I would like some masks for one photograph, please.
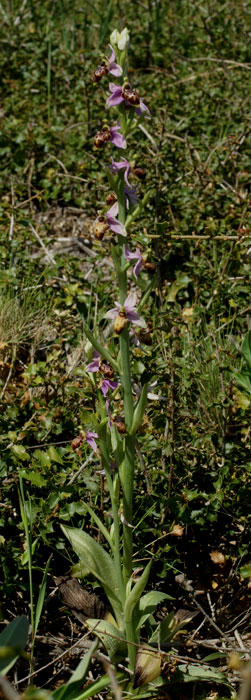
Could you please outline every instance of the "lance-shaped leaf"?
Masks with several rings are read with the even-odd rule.
[[[142,391],[134,411],[132,423],[129,434],[132,436],[136,433],[141,424],[142,420],[145,410],[147,402],[147,386],[146,383],[143,387]]]
[[[165,599],[172,600],[174,599],[171,596],[163,592],[159,591],[150,591],[140,598],[138,607],[137,611],[134,612],[134,616],[137,615],[138,622],[137,625],[137,630],[139,630],[154,611],[157,605]]]
[[[0,674],[5,675],[14,664],[20,654],[24,650],[27,643],[28,637],[29,624],[28,619],[24,616],[20,616],[11,621],[4,629],[0,635]]]
[[[248,393],[251,393],[251,375],[250,370],[246,367],[245,366],[241,372],[239,372],[233,371],[232,374],[236,380],[238,384],[244,388]]]
[[[62,530],[70,542],[73,548],[80,560],[92,575],[98,579],[101,583],[114,611],[118,624],[122,626],[122,609],[120,597],[118,573],[117,573],[115,564],[113,560],[105,550],[89,535],[80,529],[68,527],[61,525]]]
[[[117,363],[113,358],[107,349],[105,349],[103,345],[98,341],[85,323],[83,323],[84,331],[88,339],[96,350],[98,351],[103,358],[107,360],[107,361],[113,368],[116,372],[119,372],[119,367]]]
[[[117,627],[107,620],[103,620],[88,618],[85,623],[90,631],[94,633],[100,640],[105,648],[108,654],[111,661],[122,659],[126,657],[127,651],[127,646],[125,637],[122,631]]]
[[[52,554],[48,559],[44,572],[42,582],[39,593],[36,608],[35,618],[34,631],[34,637],[36,637],[36,635],[40,619],[42,612],[45,596],[46,590],[47,580],[47,576],[49,569]]]
[[[89,684],[85,690],[81,690],[80,692],[75,694],[74,700],[88,700],[94,696],[96,696],[104,690],[110,686],[110,680],[109,675],[105,674],[100,678],[96,681],[91,684]],[[115,678],[118,683],[122,682],[125,678],[125,674],[121,673],[116,674]],[[56,690],[51,696],[55,697]]]
[[[125,622],[129,624],[132,620],[132,617],[135,606],[138,602],[143,592],[148,581],[149,576],[151,567],[152,561],[150,560],[139,579],[134,586],[127,597],[125,603]]]
[[[93,654],[96,650],[98,645],[98,640],[96,639],[92,644],[89,650],[85,654],[78,665],[76,669],[71,677],[70,681],[57,689],[52,693],[52,697],[56,700],[75,700],[82,686],[88,671],[91,659]]]
[[[198,614],[197,611],[192,611],[185,609],[180,609],[175,613],[173,611],[162,620],[151,637],[149,641],[151,643],[156,643],[158,642],[162,645],[170,641],[177,633],[181,629],[187,624]]]
[[[106,539],[110,547],[112,548],[112,540],[109,532],[96,513],[93,509],[92,507],[87,504],[84,504],[84,508],[85,507],[87,511],[93,519],[100,530]]]
[[[243,342],[241,351],[243,356],[251,368],[251,331],[249,331],[245,336]]]
[[[206,667],[189,664],[181,664],[177,666],[177,670],[172,677],[168,682],[176,683],[180,681],[185,682],[205,681],[219,683],[224,685],[228,687],[228,688],[232,688],[226,677],[222,672],[217,670],[213,668]]]

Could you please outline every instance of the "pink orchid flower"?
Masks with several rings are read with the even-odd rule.
[[[106,220],[110,230],[120,235],[125,237],[127,236],[127,232],[125,227],[116,217],[118,213],[118,205],[116,201],[108,211],[107,210],[106,216]]]
[[[135,265],[133,270],[135,278],[139,277],[138,276],[143,263],[141,252],[137,247],[135,252],[134,252],[124,246],[123,251],[125,259],[129,262],[133,260],[137,261]]]
[[[119,133],[121,127],[118,121],[117,123],[114,127],[110,127],[110,142],[112,143],[118,148],[126,149],[127,148],[127,144],[125,139],[123,135]]]
[[[98,448],[95,438],[98,438],[98,434],[96,432],[90,431],[88,430],[86,433],[86,441],[95,453],[98,451]]]
[[[101,356],[99,352],[95,350],[93,356],[94,359],[86,366],[87,371],[91,373],[93,373],[98,372],[100,368],[100,364]],[[118,382],[114,380],[108,379],[104,379],[102,382],[101,387],[101,391],[105,397],[108,392],[110,388],[112,391],[118,387]]]
[[[124,306],[117,302],[115,302],[115,307],[104,314],[104,318],[114,319],[118,316],[121,310],[126,317],[132,324],[136,324],[137,326],[146,327],[146,324],[143,318],[142,319],[135,310],[136,305],[137,301],[137,297],[135,292],[130,292],[125,301]]]
[[[116,56],[113,48],[109,43],[109,47],[111,50],[111,54],[110,58],[107,58],[108,62],[108,72],[112,74],[112,75],[116,77],[120,77],[121,76],[123,71],[122,70],[121,66],[118,65],[115,61]]]
[[[113,390],[117,388],[118,386],[118,382],[114,380],[106,379],[102,381],[101,391],[105,397],[109,389]]]
[[[116,174],[117,173],[121,170],[125,170],[124,176],[125,182],[128,187],[130,187],[130,182],[129,184],[128,178],[130,170],[131,167],[129,162],[124,158],[122,158],[121,161],[114,161],[112,158],[112,164],[111,162],[110,168],[111,172]]]
[[[100,361],[101,356],[99,352],[96,350],[95,349],[93,355],[93,359],[86,367],[87,371],[91,373],[99,371]]]
[[[118,121],[115,126],[111,127],[106,123],[103,125],[102,130],[95,135],[93,143],[95,148],[100,148],[109,141],[118,148],[126,149],[127,145],[126,141],[124,137],[120,132],[121,127]]]
[[[106,107],[110,107],[117,106],[123,102],[125,102],[125,105],[128,107],[132,106],[132,103],[128,101],[124,95],[124,87],[113,83],[109,83],[109,88],[111,95],[107,98],[106,103]],[[141,98],[139,98],[138,105],[134,107],[136,112],[140,116],[146,115],[150,119],[150,111]]]

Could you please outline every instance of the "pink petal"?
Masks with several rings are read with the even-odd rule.
[[[115,301],[116,307],[108,311],[104,314],[104,318],[108,318],[113,319],[117,316],[121,307],[119,306],[121,305],[116,302]]]
[[[98,448],[96,442],[94,438],[98,438],[98,434],[95,432],[91,431],[87,431],[86,434],[86,441],[93,450],[95,452],[97,452]]]
[[[126,299],[124,304],[124,308],[129,311],[135,308],[137,301],[137,297],[136,292],[130,292]]]
[[[91,373],[96,372],[99,370],[99,360],[94,360],[86,366],[86,370]]]
[[[130,188],[130,184],[128,180],[128,177],[130,169],[130,163],[124,158],[122,158],[122,160],[117,162],[113,160],[112,159],[112,163],[110,167],[112,172],[114,173],[118,172],[122,169],[125,169],[125,173],[124,175],[125,181],[128,187]]]
[[[142,257],[140,257],[137,262],[134,268],[134,275],[136,279],[139,274],[140,270],[142,266]]]
[[[128,320],[133,323],[138,323],[136,324],[140,326],[144,325],[145,327],[145,323],[144,321],[139,315],[139,314],[134,311],[131,310],[127,311],[126,309],[126,315]]]
[[[103,380],[101,388],[101,391],[105,397],[109,389],[113,390],[118,387],[118,383],[117,381],[109,380]]]
[[[150,111],[143,101],[144,100],[140,99],[140,104],[138,108],[136,108],[136,113],[140,116],[142,116],[145,112],[147,117],[147,118],[151,118],[151,114]]]
[[[111,230],[119,235],[127,237],[127,232],[125,226],[115,218],[108,215],[106,215],[107,222],[109,226],[110,230]]]
[[[122,87],[118,85],[117,85],[114,83],[109,83],[109,88],[110,92],[114,93],[116,90],[120,90],[122,94]]]
[[[109,63],[109,72],[116,77],[120,77],[122,74],[122,69],[118,64],[114,63]]]
[[[109,59],[107,60],[109,60],[109,64],[114,62],[116,57],[115,52],[111,44],[109,44],[109,47],[111,51],[111,55]]]
[[[119,207],[117,202],[115,202],[110,208],[107,212],[108,217],[116,217],[118,214]]]
[[[121,94],[114,94],[107,98],[106,102],[106,106],[108,107],[117,106],[124,101],[124,99]]]
[[[111,129],[111,134],[110,141],[118,148],[126,149],[127,148],[127,144],[125,139],[122,134],[117,133],[117,132],[113,134],[112,131],[112,127]]]

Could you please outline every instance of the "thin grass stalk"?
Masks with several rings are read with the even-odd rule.
[[[50,123],[51,113],[51,37],[49,34],[47,41],[48,46],[47,53],[47,107],[48,123]]]
[[[35,641],[35,615],[34,611],[33,588],[32,565],[32,524],[31,501],[27,502],[25,499],[22,477],[19,474],[19,483],[20,487],[19,496],[20,508],[25,534],[28,565],[29,581],[30,603],[31,627],[32,640],[31,644],[30,661],[30,672],[33,672],[34,649]],[[27,508],[29,508],[29,520],[27,514]]]

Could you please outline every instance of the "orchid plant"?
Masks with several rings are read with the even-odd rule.
[[[115,150],[106,169],[110,189],[103,210],[98,212],[94,225],[94,236],[100,242],[106,234],[111,237],[110,248],[117,280],[118,300],[114,300],[114,306],[104,314],[104,318],[113,322],[110,332],[119,338],[118,357],[114,356],[89,329],[84,329],[92,347],[92,359],[86,366],[86,372],[92,376],[99,399],[99,421],[86,432],[86,442],[95,454],[99,452],[111,499],[113,521],[109,531],[102,522],[98,524],[111,549],[111,555],[85,532],[63,527],[87,572],[91,572],[102,583],[112,609],[113,616],[99,623],[95,634],[101,634],[103,642],[110,650],[112,637],[120,636],[122,646],[127,652],[131,670],[134,670],[138,643],[140,638],[140,616],[146,617],[142,596],[150,571],[151,561],[135,583],[133,568],[133,495],[136,433],[140,426],[146,408],[147,396],[147,385],[141,386],[139,397],[135,400],[132,387],[131,366],[131,346],[134,336],[131,332],[131,327],[147,330],[147,324],[137,311],[138,295],[135,289],[135,284],[147,258],[141,251],[138,245],[132,250],[129,243],[129,228],[136,215],[141,211],[147,199],[140,201],[137,189],[131,182],[132,171],[139,179],[144,180],[145,174],[141,167],[132,167],[130,157],[119,156],[119,151],[129,150],[130,137],[141,121],[150,118],[150,111],[141,98],[137,89],[131,87],[128,78],[128,62],[129,32],[125,28],[121,33],[114,31],[110,38],[110,57],[105,56],[94,72],[93,79],[96,85],[108,75],[115,81],[109,83],[109,96],[105,99],[108,115],[114,122],[105,120],[101,129],[94,138],[94,148],[100,150],[109,142]],[[113,415],[113,402],[117,392],[123,400],[123,416]],[[129,289],[128,272],[133,264],[134,279],[133,289]],[[157,603],[167,595],[157,593],[151,600]],[[89,621],[88,625],[92,628],[97,621]],[[138,605],[141,597],[141,611]]]
[[[154,262],[148,259],[149,251],[141,252],[145,238],[136,234],[137,244],[130,243],[130,229],[144,207],[150,192],[141,198],[131,181],[132,174],[144,182],[145,174],[143,168],[132,163],[130,157],[130,138],[142,121],[150,118],[150,111],[128,79],[128,61],[129,34],[126,28],[121,33],[114,31],[110,38],[110,56],[103,58],[93,75],[94,84],[98,85],[109,74],[115,81],[109,83],[109,95],[106,99],[106,107],[110,121],[106,120],[94,139],[94,149],[99,150],[108,148],[114,150],[113,156],[106,166],[109,189],[103,208],[97,214],[93,229],[96,240],[101,242],[105,235],[109,238],[110,249],[116,277],[118,298],[114,300],[113,307],[103,315],[108,321],[108,346],[85,325],[85,332],[89,342],[91,353],[90,361],[86,365],[86,372],[95,387],[98,416],[86,433],[85,438],[88,446],[95,454],[100,456],[101,472],[105,477],[110,496],[112,513],[109,527],[104,523],[90,506],[86,505],[87,511],[93,518],[108,546],[104,547],[83,530],[62,526],[64,532],[78,556],[80,561],[75,574],[79,576],[93,575],[103,587],[110,608],[104,620],[90,619],[86,623],[89,630],[94,630],[108,653],[112,664],[126,656],[129,660],[129,671],[134,674],[134,687],[148,682],[161,675],[161,655],[156,646],[175,634],[180,625],[175,623],[174,614],[169,615],[165,624],[153,629],[155,621],[153,615],[156,605],[170,596],[159,591],[145,592],[150,572],[151,559],[141,571],[133,569],[133,537],[135,526],[133,515],[133,496],[136,446],[136,435],[142,423],[147,403],[147,386],[137,378],[138,396],[133,389],[131,368],[133,348],[139,343],[137,333],[149,336],[147,324],[139,311],[145,304],[135,286],[144,267],[154,273],[155,267]],[[140,646],[140,630],[147,623],[151,631],[148,642],[155,646],[155,650],[148,646]],[[123,408],[120,415],[116,415],[114,409],[115,399]],[[118,155],[120,150],[128,152],[127,157]],[[114,335],[119,341],[113,342]],[[133,266],[133,275],[129,274]]]

